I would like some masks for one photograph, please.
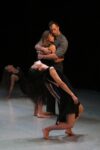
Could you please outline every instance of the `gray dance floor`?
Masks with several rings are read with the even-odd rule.
[[[100,93],[96,91],[89,90],[83,89],[78,90],[77,89],[79,98],[85,109],[83,114],[77,122],[74,127],[73,130],[75,133],[75,135],[70,137],[66,136],[64,132],[60,130],[56,131],[52,131],[50,134],[50,139],[48,140],[43,139],[42,128],[55,123],[56,117],[51,118],[47,119],[39,118],[33,116],[33,104],[29,98],[24,96],[20,91],[19,89],[15,89],[11,98],[8,100],[5,98],[6,92],[4,89],[0,88],[0,150],[46,150],[44,149],[61,150],[100,150]],[[57,107],[56,110],[57,112]]]

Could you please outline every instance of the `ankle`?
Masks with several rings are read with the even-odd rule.
[[[49,137],[49,132],[47,128],[44,128],[43,130],[42,128],[44,140],[45,138],[47,140]]]

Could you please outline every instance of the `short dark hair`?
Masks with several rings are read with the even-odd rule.
[[[58,22],[54,21],[50,21],[48,25],[50,27],[54,24],[57,26],[59,26]]]

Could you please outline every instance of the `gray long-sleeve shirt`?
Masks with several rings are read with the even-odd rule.
[[[59,57],[64,57],[64,55],[66,52],[68,48],[68,41],[66,37],[61,33],[61,34],[56,37],[55,40],[54,45],[55,43],[56,49],[56,55]],[[35,49],[38,51],[42,45],[42,41],[40,38],[40,41],[35,45]],[[45,31],[44,30],[44,32],[45,32]]]
[[[56,46],[56,55],[59,57],[64,57],[64,55],[66,52],[68,48],[68,41],[66,37],[62,34],[60,34],[60,35],[56,37],[55,42],[54,42]]]

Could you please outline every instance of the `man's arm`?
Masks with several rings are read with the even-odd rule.
[[[57,45],[56,55],[59,57],[64,57],[64,56],[68,49],[68,41],[66,37],[65,36],[61,36],[58,40],[59,45]]]
[[[50,54],[48,54],[46,55],[40,54],[38,55],[38,59],[47,59],[54,60],[58,59],[58,56],[54,53]]]
[[[67,40],[64,36],[58,39],[58,41],[59,45],[57,45],[57,49],[56,49],[55,53],[51,54],[48,54],[46,55],[41,54],[37,57],[40,59],[50,59],[55,60],[59,58],[63,58],[68,48],[68,41]]]

